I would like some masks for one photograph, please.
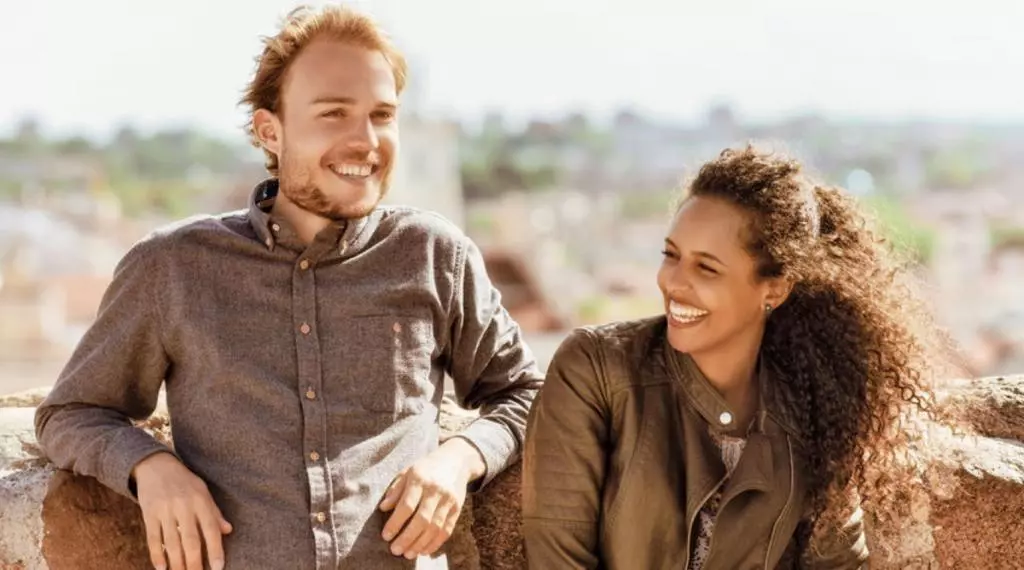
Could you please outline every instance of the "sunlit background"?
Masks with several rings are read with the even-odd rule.
[[[654,278],[670,202],[682,177],[725,147],[756,139],[795,153],[830,183],[842,185],[880,215],[895,243],[916,258],[941,320],[959,341],[971,375],[1024,371],[1024,182],[1024,2],[814,1],[733,2],[642,0],[370,0],[356,3],[381,19],[409,55],[412,77],[403,101],[402,163],[390,200],[441,211],[481,243],[491,274],[543,363],[569,328],[583,324],[648,315],[660,310]],[[91,320],[117,261],[134,241],[161,224],[187,215],[243,208],[252,185],[264,176],[260,154],[246,144],[238,101],[260,43],[294,3],[278,0],[180,0],[172,2],[39,0],[2,3],[0,115],[0,393],[51,384]]]

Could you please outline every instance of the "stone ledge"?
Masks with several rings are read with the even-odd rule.
[[[967,436],[956,440],[957,447],[952,448],[954,457],[944,474],[947,479],[945,484],[933,485],[930,521],[934,538],[936,560],[941,562],[943,568],[1002,569],[1024,566],[1024,527],[1021,523],[1024,516],[1024,442],[1004,439]]]
[[[978,434],[993,437],[1024,441],[1024,375],[1015,375],[972,380],[957,380],[949,383],[939,395],[940,407],[951,415],[954,420],[968,427]]]
[[[1024,376],[957,382],[941,394],[941,403],[951,416],[965,419],[980,435],[964,435],[937,428],[930,440],[933,461],[924,469],[927,483],[913,499],[915,514],[900,534],[900,544],[887,556],[875,549],[871,568],[1009,568],[1024,561],[1024,525],[1019,524],[1024,510],[1024,445],[1016,431],[1024,420]],[[114,570],[142,568],[148,565],[138,507],[90,479],[70,475],[32,457],[31,408],[0,408],[0,570]],[[518,464],[494,480],[485,490],[468,498],[464,514],[447,549],[452,570],[518,570],[526,568],[519,509],[521,472]],[[472,415],[448,406],[442,412],[442,431],[453,434],[472,419]],[[163,440],[170,436],[165,417],[157,416],[141,426]]]
[[[0,570],[43,570],[47,568],[42,552],[42,539],[44,532],[41,511],[49,481],[55,471],[51,466],[36,466],[16,471],[9,471],[0,470]]]
[[[24,391],[12,394],[0,396],[0,408],[35,408],[41,403],[48,393],[51,388],[43,387]]]

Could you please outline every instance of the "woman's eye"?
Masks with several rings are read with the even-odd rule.
[[[674,259],[677,257],[676,254],[668,250],[662,250],[661,254],[662,253],[663,257],[670,259]]]
[[[717,275],[718,271],[706,264],[702,263],[698,264],[699,269],[700,269],[706,273]]]

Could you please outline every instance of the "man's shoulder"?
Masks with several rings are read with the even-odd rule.
[[[190,242],[201,241],[207,238],[228,233],[237,234],[253,233],[244,210],[213,214],[198,214],[161,225],[151,231],[136,244],[136,248],[158,249]]]
[[[248,219],[244,210],[233,211],[215,214],[198,214],[168,223],[158,227],[152,231],[149,237],[153,239],[159,239],[172,242],[191,238],[200,235],[230,231],[237,233],[240,228],[248,227]]]
[[[454,248],[464,247],[471,242],[470,238],[453,222],[439,213],[432,211],[409,206],[388,205],[378,207],[378,214],[380,218],[380,227],[385,235],[390,239],[412,240],[429,245]]]

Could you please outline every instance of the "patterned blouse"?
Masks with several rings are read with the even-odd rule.
[[[725,486],[724,482],[711,498],[704,505],[698,514],[697,523],[697,536],[690,559],[688,570],[701,570],[710,552],[711,539],[722,494],[722,490]],[[711,434],[712,438],[721,450],[722,458],[726,468],[726,481],[737,465],[745,446],[746,440],[742,438],[715,434],[712,430]]]

